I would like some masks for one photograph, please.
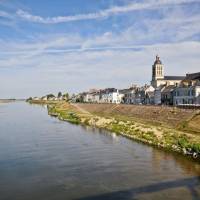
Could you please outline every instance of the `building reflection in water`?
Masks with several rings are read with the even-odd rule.
[[[98,128],[90,126],[81,125],[82,128],[88,132],[95,134],[100,134],[105,136],[111,140],[115,142],[119,141],[119,137],[116,133],[108,131],[102,128]]]

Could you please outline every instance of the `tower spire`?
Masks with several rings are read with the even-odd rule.
[[[155,60],[153,65],[152,68],[152,85],[155,87],[159,86],[158,85],[158,80],[160,80],[164,79],[164,72],[162,63],[159,56],[157,54],[156,56],[156,60]]]

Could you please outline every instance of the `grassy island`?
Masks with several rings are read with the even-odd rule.
[[[58,117],[61,120],[70,122],[75,124],[79,124],[91,126],[108,130],[124,136],[131,139],[138,141],[161,148],[165,150],[173,151],[182,154],[200,161],[200,113],[199,111],[179,109],[172,107],[145,106],[129,105],[98,104],[72,104],[65,102],[47,102],[48,106],[48,113],[52,116]]]

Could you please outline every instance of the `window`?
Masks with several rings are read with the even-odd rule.
[[[195,90],[193,88],[192,92],[192,96],[195,96]]]

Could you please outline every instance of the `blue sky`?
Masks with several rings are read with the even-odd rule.
[[[0,98],[39,96],[52,92],[53,93],[69,91],[70,93],[82,91],[91,88],[101,88],[110,87],[125,88],[134,83],[142,85],[149,82],[151,78],[151,66],[154,60],[156,54],[159,54],[164,64],[166,75],[180,75],[200,71],[200,0],[55,0],[0,0]]]

